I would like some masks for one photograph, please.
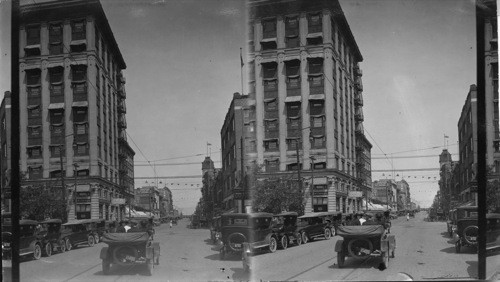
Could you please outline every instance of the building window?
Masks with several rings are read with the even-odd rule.
[[[50,153],[52,158],[59,157],[60,157],[61,151],[61,147],[63,146],[59,145],[51,145],[50,148]]]
[[[276,19],[270,19],[262,22],[263,36],[264,39],[269,38],[275,38],[276,36]]]
[[[310,101],[310,115],[312,116],[319,115],[323,115],[324,113],[324,102],[320,100],[313,100],[315,101]]]
[[[297,170],[302,169],[302,164],[298,165],[297,163],[291,163],[293,164],[288,164],[287,167],[287,171],[299,171]]]
[[[265,105],[265,110],[266,112],[270,112],[277,111],[277,101],[275,100],[271,100],[273,101],[266,102]]]
[[[36,26],[27,26],[26,29],[26,43],[25,52],[27,57],[38,56],[40,56],[40,26],[38,25]]]
[[[298,142],[299,144],[298,138],[289,138],[291,139],[287,139],[287,150],[289,151],[293,151],[297,150]]]
[[[77,176],[89,176],[89,170],[87,169],[80,169],[82,170],[77,170]]]
[[[63,103],[64,101],[64,90],[63,75],[64,69],[61,67],[57,67],[49,69],[50,83],[49,89],[50,91],[50,102],[53,103]]]
[[[33,159],[41,158],[41,146],[32,146],[27,149],[28,158]]]
[[[277,139],[270,139],[272,140],[268,140],[264,141],[264,145],[265,151],[277,151],[279,150],[278,141]]]
[[[72,79],[73,97],[74,101],[87,101],[87,66],[85,65],[76,65],[72,67]]]
[[[37,105],[30,108],[28,108],[28,119],[37,118],[41,116],[40,107],[41,106]]]
[[[326,162],[317,162],[319,163],[314,163],[314,167],[315,171],[317,169],[326,169]],[[319,185],[317,186],[321,186],[323,186],[322,185]],[[326,189],[326,186],[327,185],[323,185],[324,186],[325,186]]]
[[[266,172],[275,172],[279,171],[279,159],[275,159],[277,160],[267,160],[266,163]]]
[[[89,149],[88,143],[84,142],[80,142],[82,143],[78,143],[74,144],[75,155],[80,156],[88,155],[88,147]]]
[[[316,149],[324,148],[325,147],[325,143],[326,139],[325,136],[312,136],[311,139],[312,139],[311,144],[311,148]]]
[[[325,117],[323,116],[313,116],[315,117],[311,117],[311,127],[314,128],[321,128],[325,126]]]
[[[64,112],[60,110],[52,110],[48,113],[50,113],[50,123],[51,125],[55,125],[64,123]]]
[[[42,166],[33,166],[28,168],[29,175],[29,179],[31,180],[40,179],[42,178]]]
[[[78,123],[85,122],[89,121],[88,120],[87,108],[83,107],[74,107],[73,110],[73,122]]]
[[[42,130],[41,126],[29,126],[28,129],[28,137],[31,138],[36,138],[41,137],[41,130]]]
[[[32,69],[26,71],[26,85],[30,87],[39,87],[41,84],[41,70],[39,69]]]
[[[86,25],[85,20],[77,20],[79,21],[74,21],[71,23],[72,33],[72,41],[86,39]]]
[[[74,131],[76,135],[83,135],[88,134],[88,124],[86,123],[79,123],[74,125]]]
[[[298,17],[287,17],[285,20],[285,36],[286,48],[295,48],[300,46],[299,31],[299,22]]]
[[[315,33],[322,32],[322,20],[321,13],[315,13],[313,14],[309,14],[308,17],[308,32],[311,33]]]
[[[55,55],[62,54],[63,52],[63,28],[61,23],[57,23],[53,24],[49,24],[49,54],[51,55]]]

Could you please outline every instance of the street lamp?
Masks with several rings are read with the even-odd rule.
[[[311,164],[311,195],[312,193],[311,202],[312,212],[314,212],[314,162],[316,159],[314,156],[310,156]]]

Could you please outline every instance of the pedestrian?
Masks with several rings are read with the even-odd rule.
[[[408,220],[409,222],[409,216],[410,216],[408,212],[406,215],[407,222]]]
[[[169,225],[170,228],[172,228],[173,222],[174,221],[170,220]]]
[[[131,229],[131,227],[129,220],[128,222],[127,220],[124,227],[126,233],[127,232]]]
[[[359,218],[360,225],[364,225],[362,224],[365,223],[367,220],[367,215],[365,214],[364,213],[360,219]]]
[[[359,218],[360,214],[356,213],[353,214],[353,219],[350,224],[350,225],[354,226],[357,225],[361,225],[360,219]]]

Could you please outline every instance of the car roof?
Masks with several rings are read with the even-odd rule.
[[[62,220],[60,219],[46,219],[48,220],[46,220],[38,222],[43,224],[46,223],[62,223]]]
[[[500,213],[487,213],[486,216],[487,219],[500,219]]]
[[[312,212],[314,213],[309,213],[301,216],[297,218],[301,219],[304,218],[319,217],[329,215],[331,214],[327,212]],[[336,212],[335,214],[337,214]]]
[[[282,212],[284,213],[274,214],[274,216],[290,216],[288,215],[294,216],[298,216],[298,213],[296,212]]]
[[[461,206],[456,208],[457,210],[459,209],[463,210],[461,209],[476,210],[478,209],[478,206]]]
[[[96,222],[96,221],[89,219],[82,219],[78,220],[71,220],[66,223],[62,224],[66,226],[68,225],[85,224],[87,223]]]
[[[38,221],[26,219],[22,219],[24,220],[20,220],[19,224],[22,225],[37,225],[39,224]]]
[[[221,215],[224,217],[248,217],[252,218],[261,217],[272,217],[273,215],[269,213],[266,213],[260,212],[258,213],[225,213]]]

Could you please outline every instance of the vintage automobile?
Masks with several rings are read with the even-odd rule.
[[[477,248],[478,226],[478,215],[477,206],[471,206],[465,205],[456,208],[456,227],[454,232],[453,237],[455,243],[455,247],[456,253],[460,253],[463,246],[465,246]]]
[[[61,236],[61,240],[64,240],[66,247],[66,251],[69,251],[73,248],[78,246],[82,244],[86,244],[91,247],[95,245],[95,237],[99,235],[90,227],[89,220],[85,219],[80,220],[73,220],[66,223],[62,224]]]
[[[487,220],[486,241],[486,252],[487,256],[498,255],[500,251],[500,213],[489,213],[485,215]]]
[[[37,227],[40,224],[36,221],[32,220],[20,220],[19,223],[20,232],[19,235],[19,256],[31,256],[33,259],[38,260],[42,257],[42,250],[43,244],[40,239],[39,230]],[[12,233],[12,225],[2,225],[2,258],[11,258],[11,246],[13,238]]]
[[[324,212],[314,212],[316,213],[311,213],[298,217],[298,225],[297,232],[300,234],[302,243],[304,244],[311,240],[321,237],[326,239],[330,239],[332,235],[332,229],[336,233],[333,222],[332,224],[331,214]]]
[[[395,258],[395,253],[396,243],[394,235],[389,235],[384,225],[377,224],[375,225],[341,226],[339,226],[337,235],[341,236],[343,238],[337,241],[335,247],[335,252],[337,252],[337,259],[338,267],[341,268],[344,266],[346,257],[351,257],[357,259],[365,259],[369,257],[381,257],[386,268],[389,266],[389,258]]]
[[[219,216],[212,218],[210,229],[210,236],[211,240],[214,244],[219,240],[220,236],[221,221],[221,217]]]
[[[277,250],[277,240],[276,236],[272,231],[272,219],[273,215],[269,213],[226,213],[221,216],[221,245],[219,251],[220,259],[223,260],[228,252],[240,254],[241,256],[243,248],[243,243],[248,243],[249,252],[252,253],[256,250],[266,248],[273,253]]]
[[[273,220],[272,231],[275,235],[278,242],[278,247],[283,249],[287,249],[289,243],[294,243],[297,245],[301,245],[302,241],[301,234],[297,232],[297,222],[298,214],[295,212],[286,212],[282,213],[273,215]]]
[[[109,274],[112,265],[114,264],[124,266],[129,266],[141,264],[147,266],[147,275],[152,275],[154,265],[159,265],[160,249],[159,242],[154,242],[149,233],[144,230],[139,230],[135,231],[130,231],[126,233],[106,233],[103,235],[102,242],[106,243],[108,246],[102,248],[100,254],[100,258],[102,261],[102,270],[105,275]]]
[[[40,222],[42,229],[39,233],[42,244],[42,251],[45,256],[51,256],[54,250],[58,250],[60,252],[66,252],[66,244],[65,240],[61,237],[62,223],[61,219],[48,219]]]
[[[450,237],[454,236],[453,235],[454,230],[456,229],[457,211],[458,210],[454,209],[449,211],[447,221],[447,231]]]
[[[12,235],[12,230],[11,213],[9,212],[3,213],[2,211],[1,218],[2,240],[2,259],[11,259],[12,255],[11,251]]]

